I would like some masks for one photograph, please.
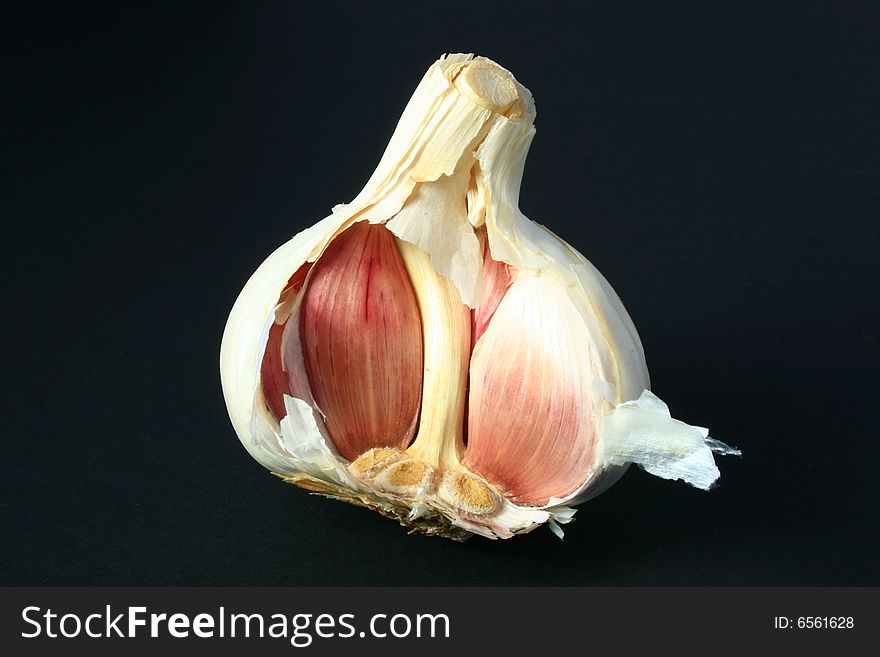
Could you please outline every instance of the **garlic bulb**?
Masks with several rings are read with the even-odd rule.
[[[572,506],[604,491],[634,462],[654,475],[708,489],[719,476],[712,454],[737,451],[709,438],[706,430],[672,419],[666,405],[651,393],[642,346],[629,316],[608,283],[580,253],[518,210],[518,195],[526,155],[535,130],[533,97],[509,72],[486,58],[450,54],[432,65],[413,94],[375,172],[357,197],[277,249],[249,279],[231,311],[221,347],[221,380],[232,424],[249,453],[274,474],[307,490],[373,509],[417,531],[462,540],[474,534],[503,539],[547,523],[557,535],[574,514]]]

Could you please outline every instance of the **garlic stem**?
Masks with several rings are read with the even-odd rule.
[[[458,90],[482,107],[499,114],[505,114],[520,97],[515,80],[510,72],[490,60],[477,60],[469,62],[457,75],[453,81]]]
[[[428,254],[417,246],[402,240],[397,240],[400,252],[414,289],[420,312],[424,344],[422,403],[418,432],[414,441],[407,451],[413,457],[421,459],[442,470],[458,467],[464,452],[463,428],[468,376],[469,350],[471,339],[471,318],[469,308],[460,302],[460,294],[450,280],[437,273]]]

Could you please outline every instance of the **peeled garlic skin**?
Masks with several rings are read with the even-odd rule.
[[[706,490],[719,475],[710,452],[724,451],[703,430],[672,419],[666,406],[651,393],[644,351],[633,323],[611,286],[583,255],[542,226],[527,219],[517,206],[526,155],[534,134],[532,95],[497,64],[467,55],[449,55],[430,67],[406,108],[380,164],[358,197],[272,252],[248,280],[232,308],[221,344],[220,371],[228,411],[237,435],[250,454],[267,469],[302,487],[379,511],[421,531],[456,537],[455,531],[505,538],[547,522],[556,534],[575,512],[568,507],[595,496],[612,485],[632,462],[666,479],[681,479]],[[370,492],[347,466],[355,452],[341,454],[310,390],[300,393],[293,379],[289,394],[264,398],[261,371],[270,334],[276,346],[279,327],[297,313],[301,295],[293,305],[281,297],[295,273],[316,267],[330,244],[359,221],[385,225],[401,245],[412,244],[429,256],[436,273],[450,282],[473,312],[470,404],[487,415],[470,419],[471,439],[458,476],[444,464],[443,481],[480,474],[506,497],[491,518],[475,518],[445,505],[441,495],[429,503]],[[504,357],[511,346],[549,380],[548,393],[535,397],[526,385],[505,379]],[[517,396],[523,406],[542,409],[544,421],[516,434],[514,425],[502,429],[504,408],[502,396]],[[546,447],[521,461],[528,472],[518,471],[516,462],[498,458],[506,439],[518,454],[528,452],[530,435]],[[531,325],[532,338],[510,341],[504,337],[505,323]],[[420,519],[437,511],[446,517],[447,528],[426,527]],[[546,362],[540,352],[555,340],[565,342]],[[543,482],[535,473],[549,466],[558,476]],[[543,315],[565,324],[560,332]],[[478,381],[487,385],[487,390],[473,390]],[[479,480],[466,479],[477,491]]]

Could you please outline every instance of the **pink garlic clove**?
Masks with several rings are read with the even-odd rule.
[[[393,236],[384,226],[358,221],[334,239],[314,265],[304,288],[298,317],[299,341],[287,340],[281,349],[301,347],[305,371],[312,396],[323,415],[328,433],[339,452],[351,461],[373,447],[406,447],[412,439],[417,424],[421,395],[422,359],[422,338],[418,307],[411,284]],[[295,356],[285,352],[285,362],[296,362]],[[295,385],[296,372],[292,374],[291,385]]]

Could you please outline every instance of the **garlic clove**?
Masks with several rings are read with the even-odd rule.
[[[471,361],[467,452],[464,464],[497,486],[515,503],[542,506],[552,497],[564,498],[582,485],[590,469],[597,433],[595,422],[597,400],[591,388],[592,381],[603,376],[591,354],[590,336],[567,290],[547,277],[521,273],[500,302],[487,329],[475,346]]]
[[[281,346],[285,369],[289,372],[302,364],[312,397],[323,415],[326,428],[338,451],[351,461],[373,447],[407,447],[414,435],[420,407],[422,364],[422,338],[419,312],[413,289],[393,236],[383,225],[358,222],[336,237],[328,246],[312,268],[302,290],[302,299],[295,317],[287,323],[284,342]],[[295,388],[301,373],[291,373],[291,389]]]

